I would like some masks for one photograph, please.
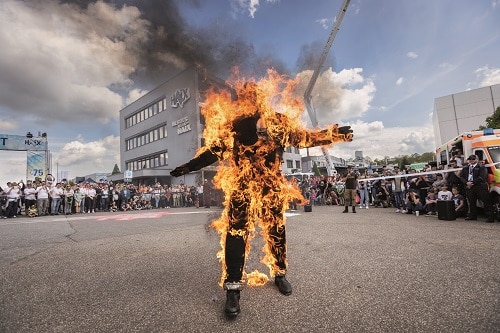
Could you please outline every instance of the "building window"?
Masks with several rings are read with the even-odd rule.
[[[293,169],[293,160],[286,160],[287,168],[291,169],[292,167]]]
[[[168,152],[165,151],[161,153],[146,157],[145,157],[131,161],[126,161],[126,167],[128,170],[135,171],[139,170],[159,167],[163,166],[168,165]]]
[[[140,135],[130,138],[126,140],[126,149],[131,150],[153,142],[157,141],[166,137],[166,132],[167,124],[153,129],[148,132],[140,134]]]
[[[161,99],[156,101],[155,102],[125,119],[126,128],[132,127],[141,122],[153,116],[166,109],[167,105],[165,96]]]
[[[295,166],[296,169],[301,169],[301,162],[302,161],[298,160],[296,161],[295,162],[296,165]]]

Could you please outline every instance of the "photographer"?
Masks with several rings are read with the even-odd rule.
[[[407,210],[403,213],[410,214],[417,214],[424,213],[425,211],[424,207],[421,201],[420,202],[420,197],[417,193],[413,191],[409,191],[406,196],[406,206]]]

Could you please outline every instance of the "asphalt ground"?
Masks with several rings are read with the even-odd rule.
[[[288,257],[289,267],[287,277],[295,289],[291,296],[280,295],[272,281],[261,287],[246,287],[241,293],[241,314],[234,320],[227,320],[223,314],[225,293],[218,285],[220,265],[215,255],[219,248],[219,236],[206,226],[221,212],[216,209],[181,208],[121,213],[103,213],[0,220],[0,332],[394,332],[500,332],[500,224],[466,220],[445,221],[432,217],[396,214],[393,208],[358,209],[358,214],[343,214],[340,206],[315,206],[311,212],[298,211],[287,218]],[[267,271],[259,262],[261,239],[255,238],[247,270]]]

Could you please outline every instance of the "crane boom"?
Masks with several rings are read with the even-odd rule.
[[[318,64],[311,77],[311,79],[305,91],[304,96],[304,101],[310,118],[313,126],[314,127],[318,126],[318,123],[316,113],[312,103],[312,91],[319,76],[322,67],[332,45],[341,24],[350,2],[350,0],[344,0],[342,5],[336,18],[336,22],[332,29],[329,36],[325,47],[320,57]],[[325,158],[327,166],[327,171],[329,176],[333,176],[335,168],[330,158],[328,151],[325,147],[322,147],[322,152]]]

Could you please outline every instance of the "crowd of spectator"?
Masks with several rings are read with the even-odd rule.
[[[222,194],[207,180],[197,186],[160,184],[148,185],[135,185],[131,183],[116,183],[104,181],[74,184],[64,181],[56,182],[50,174],[45,179],[23,182],[11,182],[0,188],[1,218],[14,218],[23,213],[28,216],[84,214],[89,213],[172,208],[179,207],[201,207],[220,206],[222,202]],[[459,177],[459,172],[447,172],[422,175],[412,175],[418,172],[414,169],[400,170],[397,166],[391,169],[384,167],[380,173],[366,171],[362,174],[357,171],[356,206],[362,209],[394,207],[397,213],[429,215],[436,215],[437,200],[454,200],[457,216],[465,216],[468,210],[465,198],[465,189]],[[345,175],[338,174],[334,177],[322,176],[306,176],[302,179],[292,179],[300,188],[304,197],[313,205],[334,205],[345,206]],[[427,165],[422,171],[439,171],[444,167]],[[452,160],[448,168],[457,168],[457,163]],[[293,202],[289,207],[297,210],[297,203]]]
[[[464,217],[467,213],[467,203],[464,185],[460,180],[459,171],[451,172],[444,172],[444,166],[436,166],[426,165],[423,170],[418,170],[418,173],[429,172],[436,172],[429,174],[417,174],[417,170],[408,168],[401,171],[398,166],[391,168],[384,167],[380,172],[367,172],[361,173],[355,170],[358,180],[356,200],[357,207],[362,209],[377,208],[394,208],[396,213],[427,215],[437,215],[437,200],[454,200],[456,217]],[[339,174],[334,177],[318,176],[306,177],[302,180],[297,180],[304,196],[314,205],[335,205],[344,206],[345,175]],[[454,169],[459,168],[453,160],[447,168]]]
[[[208,180],[198,186],[178,185],[171,186],[157,182],[153,185],[135,185],[131,183],[115,183],[106,181],[92,182],[84,182],[77,184],[65,181],[57,182],[50,174],[44,179],[38,179],[31,181],[8,182],[6,186],[0,187],[1,218],[15,218],[22,214],[32,217],[50,215],[90,214],[97,212],[108,212],[173,208],[180,207],[201,207],[220,206],[222,199],[220,191],[216,190]]]

